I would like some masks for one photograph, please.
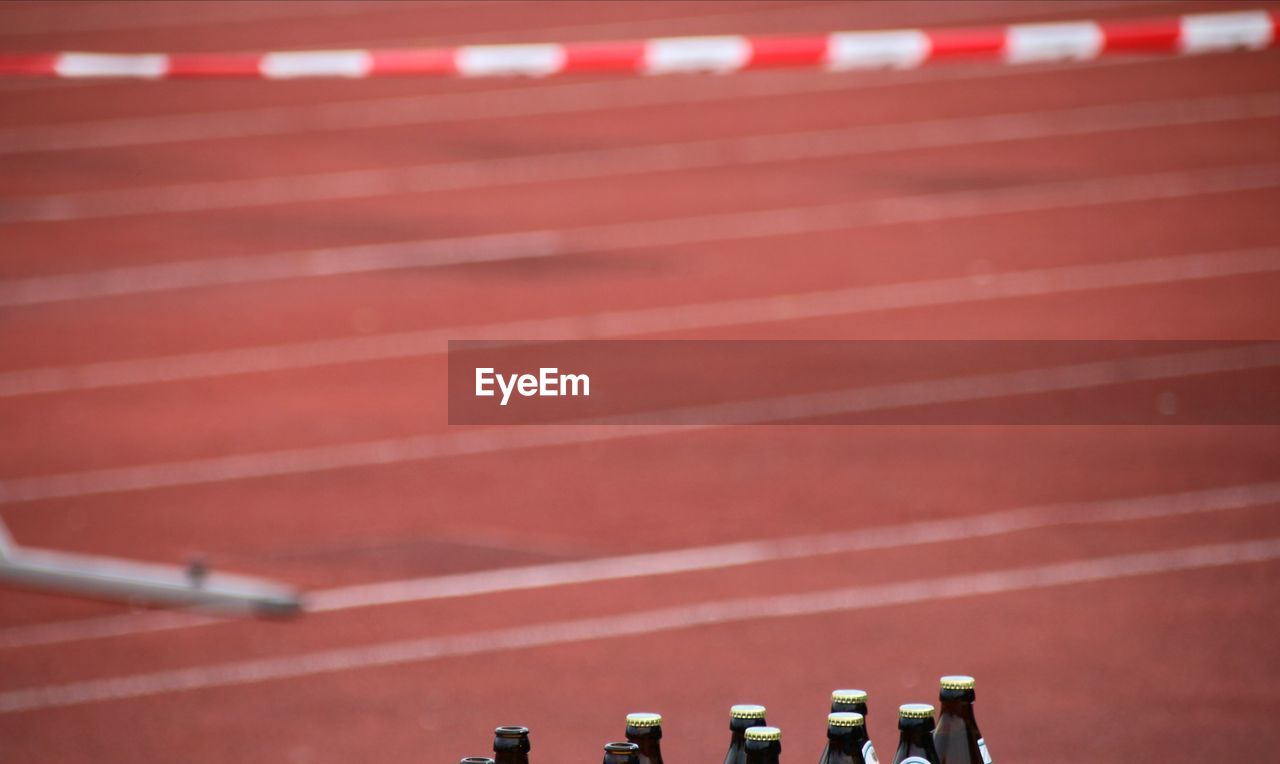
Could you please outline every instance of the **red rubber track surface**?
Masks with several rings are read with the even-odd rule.
[[[870,733],[886,758],[895,748],[894,705],[935,698],[939,674],[975,674],[982,727],[997,762],[1267,760],[1276,748],[1280,561],[1250,557],[986,593],[947,587],[983,574],[1108,560],[1280,538],[1275,491],[1242,505],[1173,513],[1171,495],[1280,480],[1280,434],[1275,427],[758,427],[518,449],[501,430],[488,452],[239,479],[189,480],[134,490],[49,492],[49,475],[82,482],[98,472],[242,455],[267,464],[271,453],[457,433],[446,425],[445,356],[429,348],[406,356],[251,371],[238,350],[492,326],[755,298],[966,279],[1174,258],[1280,247],[1280,118],[1253,107],[1280,94],[1280,52],[1026,68],[961,63],[918,72],[778,72],[652,80],[93,83],[0,81],[0,287],[129,266],[256,258],[301,250],[633,224],[637,239],[552,257],[188,287],[0,306],[0,515],[20,543],[167,562],[202,553],[220,568],[281,579],[320,594],[340,587],[758,540],[970,518],[1023,507],[1061,506],[1064,518],[1114,500],[1148,499],[1159,512],[1113,522],[1065,521],[1020,531],[695,571],[332,610],[285,623],[229,620],[166,627],[163,612],[0,589],[0,757],[7,762],[242,762],[447,761],[487,751],[496,724],[529,724],[535,761],[593,760],[632,710],[664,713],[666,758],[680,763],[722,756],[729,704],[758,701],[784,731],[786,761],[812,761],[819,753],[828,691],[851,685],[871,692]],[[284,4],[8,4],[0,9],[2,50],[201,50],[538,41],[719,33],[798,34],[822,30],[1113,18],[1202,11],[1221,3],[972,3]],[[622,336],[761,338],[987,338],[1280,339],[1280,254],[1269,267],[999,298],[984,296],[794,320],[746,319]],[[770,161],[513,182],[482,168],[473,188],[352,194],[339,182],[330,196],[301,202],[269,192],[300,177],[360,170],[393,177],[405,167],[810,132],[1008,115],[1037,115],[1043,135]],[[556,634],[580,622],[755,596],[782,597],[929,580],[925,600],[606,636],[375,665],[377,647],[517,627]],[[930,210],[962,197],[967,213],[665,244],[639,241],[678,218],[908,199]],[[261,197],[184,211],[94,215],[83,211],[130,196],[153,205],[196,183],[268,183]],[[1230,115],[1127,128],[1113,111],[1088,112],[1094,131],[1054,133],[1054,111],[1158,102],[1195,111],[1211,101]],[[287,668],[279,678],[226,680],[228,669],[263,659]],[[201,372],[165,382],[166,359],[191,353],[207,360]],[[138,377],[124,384],[90,384],[106,362],[130,362]],[[40,369],[60,374],[57,391],[21,387]],[[12,220],[9,211],[58,208],[61,220]],[[161,678],[189,668],[206,677],[181,690]],[[1086,200],[1054,202],[1063,183],[1093,190]],[[319,674],[306,667],[326,654],[340,665]]]

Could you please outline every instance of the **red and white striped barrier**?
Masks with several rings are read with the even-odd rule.
[[[929,62],[956,59],[992,59],[1012,64],[1093,59],[1108,54],[1198,54],[1265,49],[1276,45],[1280,11],[1252,10],[1113,22],[1090,21],[1015,25],[978,29],[861,31],[802,37],[709,36],[592,43],[459,46],[454,48],[191,54],[114,54],[92,53],[0,54],[0,74],[76,78],[260,77],[270,79],[313,77],[359,78],[398,75],[483,77],[502,76],[545,76],[568,73],[725,73],[754,68],[817,67],[833,70],[916,67]]]

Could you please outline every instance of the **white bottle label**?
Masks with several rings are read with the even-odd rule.
[[[984,739],[980,738],[978,741],[978,745],[982,758],[983,764],[992,764],[992,759],[987,749]]]
[[[916,756],[912,756],[902,760],[899,764],[930,764],[926,758]]]
[[[871,741],[868,740],[864,745],[862,749],[862,755],[866,764],[879,764],[878,757]]]

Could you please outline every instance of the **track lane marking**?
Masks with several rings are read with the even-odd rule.
[[[743,241],[829,232],[1175,199],[1280,188],[1280,163],[1259,163],[1059,181],[986,189],[872,198],[849,202],[700,215],[565,228],[338,247],[258,255],[182,261],[0,282],[0,306],[9,307],[187,289],[409,269],[421,269],[649,249],[704,243]]]
[[[1045,528],[1139,521],[1280,504],[1280,482],[1260,482],[1184,492],[1028,506],[961,517],[918,521],[842,532],[785,537],[611,557],[354,585],[311,592],[306,597],[308,613],[323,613],[625,579],[728,568],[817,556],[961,541]],[[165,612],[138,613],[0,629],[0,649],[14,649],[151,633],[224,623],[228,620],[192,612]]]
[[[86,121],[0,127],[0,155],[168,144],[284,135],[367,130],[376,128],[522,118],[550,115],[839,92],[854,92],[956,82],[977,82],[1000,78],[1100,70],[1200,60],[1192,58],[1142,59],[1106,59],[1085,63],[980,69],[922,69],[871,78],[855,73],[798,78],[793,71],[762,71],[726,79],[646,79],[501,88],[476,92],[404,96],[314,104],[101,119]]]
[[[190,5],[186,9],[176,6],[182,12],[175,16],[154,13],[156,9],[166,7],[146,2],[146,11],[136,8],[134,13],[117,11],[108,15],[95,17],[80,10],[75,14],[62,14],[55,25],[43,28],[0,27],[0,37],[9,38],[27,36],[79,34],[159,29],[185,29],[255,22],[361,15],[374,11],[386,11],[395,7],[360,2],[352,4],[318,4],[298,5],[291,3],[273,4],[218,4],[197,6],[203,14],[192,15]],[[216,8],[218,12],[208,16],[208,11]]]
[[[497,427],[418,435],[402,438],[220,456],[0,480],[0,505],[22,505],[48,500],[202,485],[505,452],[695,432],[739,424],[782,422],[920,406],[1072,390],[1094,389],[1119,384],[1280,367],[1280,341],[1243,346],[911,382],[856,388],[803,396],[782,396],[708,408],[706,424],[630,424],[622,417],[596,422],[572,422],[542,427]]]
[[[391,197],[432,192],[464,190],[657,173],[827,159],[938,148],[972,146],[1280,117],[1280,93],[1272,91],[1206,98],[1153,101],[868,125],[846,128],[584,150],[479,161],[460,161],[347,171],[285,175],[210,182],[127,188],[0,199],[0,223],[51,222],[254,208],[299,203]],[[0,295],[9,290],[39,292],[34,286],[26,290],[0,282]],[[137,275],[146,282],[147,275],[136,267]]]
[[[1253,274],[1273,273],[1280,269],[1280,246],[1040,269],[858,287],[733,300],[496,323],[125,360],[0,372],[0,398],[118,387],[434,355],[446,353],[448,340],[555,340],[611,338],[729,327],[886,311],[1119,288],[1158,285]]]
[[[1203,545],[892,583],[781,595],[728,599],[600,617],[528,624],[512,628],[316,651],[273,658],[230,662],[0,692],[0,714],[18,713],[224,687],[233,687],[341,672],[411,664],[442,659],[607,639],[664,633],[716,625],[849,612],[1006,593],[1022,592],[1180,572],[1267,562],[1280,559],[1280,537],[1252,541]]]
[[[446,328],[302,342],[73,365],[0,371],[0,398],[176,382],[217,377],[419,357],[443,354],[449,340],[561,340],[614,338],[711,329],[858,314],[1122,288],[1163,285],[1244,275],[1273,273],[1280,270],[1280,246],[997,273],[741,299]]]

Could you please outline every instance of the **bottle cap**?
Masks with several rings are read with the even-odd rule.
[[[866,703],[868,697],[866,691],[858,689],[839,689],[832,692],[832,701],[846,703]]]
[[[660,714],[654,713],[629,713],[626,718],[626,725],[636,727],[649,727],[660,726],[662,723],[662,718]]]
[[[529,735],[529,728],[521,726],[500,726],[495,729],[495,736],[510,738],[523,737]]]
[[[864,725],[865,721],[862,714],[854,712],[837,712],[828,714],[828,722],[829,726],[840,727],[859,727]]]
[[[487,757],[465,757],[460,760],[460,764],[494,764],[494,759]]]
[[[975,681],[973,677],[964,675],[950,675],[941,677],[940,684],[941,689],[946,690],[972,690],[975,686]]]
[[[747,740],[768,741],[779,741],[781,737],[781,732],[779,728],[768,726],[762,726],[760,727],[750,727],[745,732],[745,737]]]
[[[639,752],[639,745],[628,742],[612,742],[607,744],[603,747],[606,754],[616,754],[625,755]]]
[[[766,710],[765,706],[752,704],[740,704],[731,706],[730,715],[732,718],[743,719],[761,719],[765,717]]]
[[[934,708],[932,705],[920,703],[913,703],[901,705],[899,710],[900,718],[909,719],[921,719],[932,718],[934,713]]]

